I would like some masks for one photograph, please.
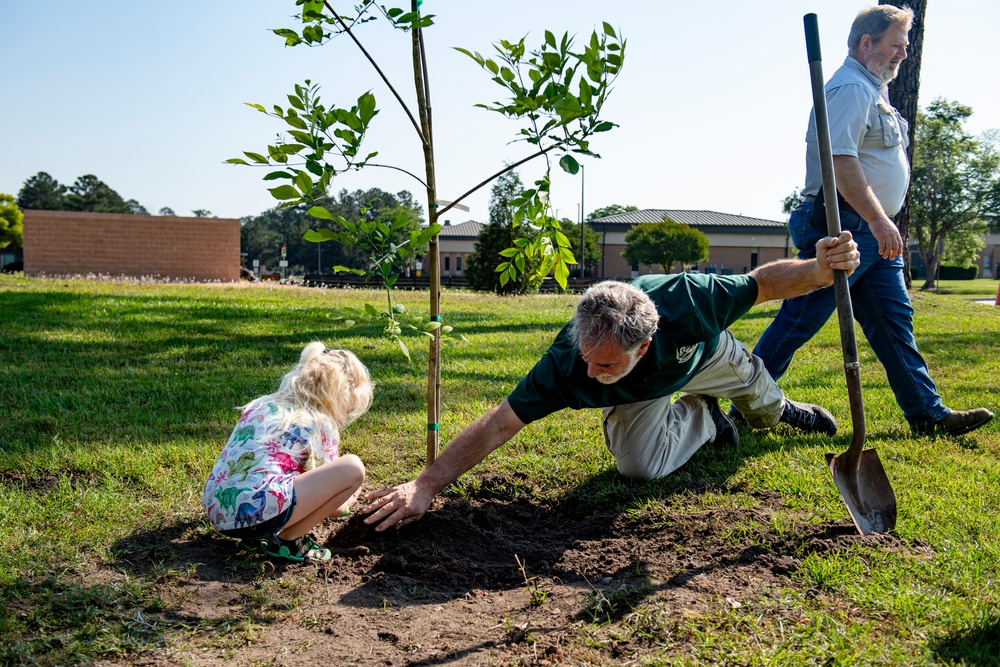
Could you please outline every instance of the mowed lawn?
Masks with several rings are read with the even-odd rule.
[[[338,307],[384,304],[382,292],[363,290],[323,290],[270,285],[184,285],[0,277],[0,664],[64,664],[115,656],[121,661],[150,646],[128,629],[148,606],[147,581],[133,580],[112,609],[95,603],[95,593],[64,582],[112,559],[111,545],[144,529],[187,522],[203,523],[200,493],[205,476],[238,417],[238,406],[272,389],[312,339],[354,350],[369,367],[377,385],[375,406],[344,434],[344,448],[363,457],[372,487],[412,479],[424,465],[426,428],[426,346],[414,336],[410,363],[372,328],[343,329],[333,315]],[[843,612],[834,622],[780,628],[787,642],[815,649],[816,664],[1000,664],[1000,423],[956,439],[911,436],[876,360],[859,332],[869,446],[877,448],[899,500],[899,543],[912,547],[885,552],[860,543],[849,551],[810,552],[790,581],[786,605],[810,615],[815,591],[838,601]],[[781,431],[742,434],[739,461],[698,455],[675,478],[777,492],[799,521],[850,523],[822,456],[850,444],[850,421],[835,317],[798,356],[781,384],[790,397],[830,407],[843,429],[831,442]],[[443,350],[441,443],[507,395],[573,313],[577,296],[557,295],[505,298],[458,291],[443,295],[443,317],[470,342]],[[955,408],[1000,407],[1000,308],[972,302],[967,294],[914,294],[918,341],[946,403]],[[602,441],[599,411],[566,411],[528,427],[475,472],[524,473],[535,482],[527,491],[538,503],[573,495],[575,489],[615,466]],[[749,636],[765,620],[734,609],[732,617],[690,633],[730,664],[773,664],[781,661]],[[776,312],[776,303],[756,308],[732,330],[751,347]],[[395,296],[411,312],[426,313],[426,292],[401,292]],[[650,494],[671,494],[674,482],[649,482]],[[654,647],[644,656],[645,664],[662,664]],[[466,475],[455,493],[476,481]],[[843,633],[857,637],[844,648]],[[779,516],[772,530],[784,530]]]

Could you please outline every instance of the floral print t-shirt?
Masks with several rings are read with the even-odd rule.
[[[228,530],[255,525],[279,515],[292,499],[292,481],[298,474],[338,458],[339,433],[332,420],[304,423],[295,421],[283,428],[288,409],[264,397],[247,406],[213,468],[204,487],[202,499],[212,525],[218,530]]]

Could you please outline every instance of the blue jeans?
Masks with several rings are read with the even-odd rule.
[[[913,311],[903,274],[903,258],[883,259],[878,253],[878,243],[864,220],[856,212],[841,212],[842,228],[852,233],[860,251],[861,265],[849,278],[850,289],[854,314],[875,354],[885,368],[891,389],[910,426],[916,429],[931,425],[948,415],[950,411],[943,404],[913,335]],[[819,331],[836,309],[835,291],[832,286],[796,298],[784,300],[778,314],[762,335],[754,349],[775,381],[783,375],[797,350]],[[807,223],[813,211],[813,202],[810,198],[798,206],[789,218],[789,229],[801,259],[815,258],[815,242],[828,235]]]

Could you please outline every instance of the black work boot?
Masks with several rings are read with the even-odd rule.
[[[749,424],[735,404],[732,404],[727,414],[728,419],[740,430],[750,428]]]
[[[832,414],[821,406],[797,402],[786,398],[779,422],[787,424],[792,427],[804,431],[821,433],[832,436],[837,432],[838,425]]]
[[[703,397],[708,406],[711,418],[716,428],[716,435],[711,444],[718,446],[730,447],[734,447],[738,445],[738,434],[733,424],[725,414],[720,410],[717,397],[706,396]]]

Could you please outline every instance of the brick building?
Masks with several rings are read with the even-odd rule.
[[[235,281],[240,279],[240,223],[238,219],[183,217],[54,211],[24,210],[23,255],[25,275],[99,274],[113,276],[151,277],[203,281]]]

